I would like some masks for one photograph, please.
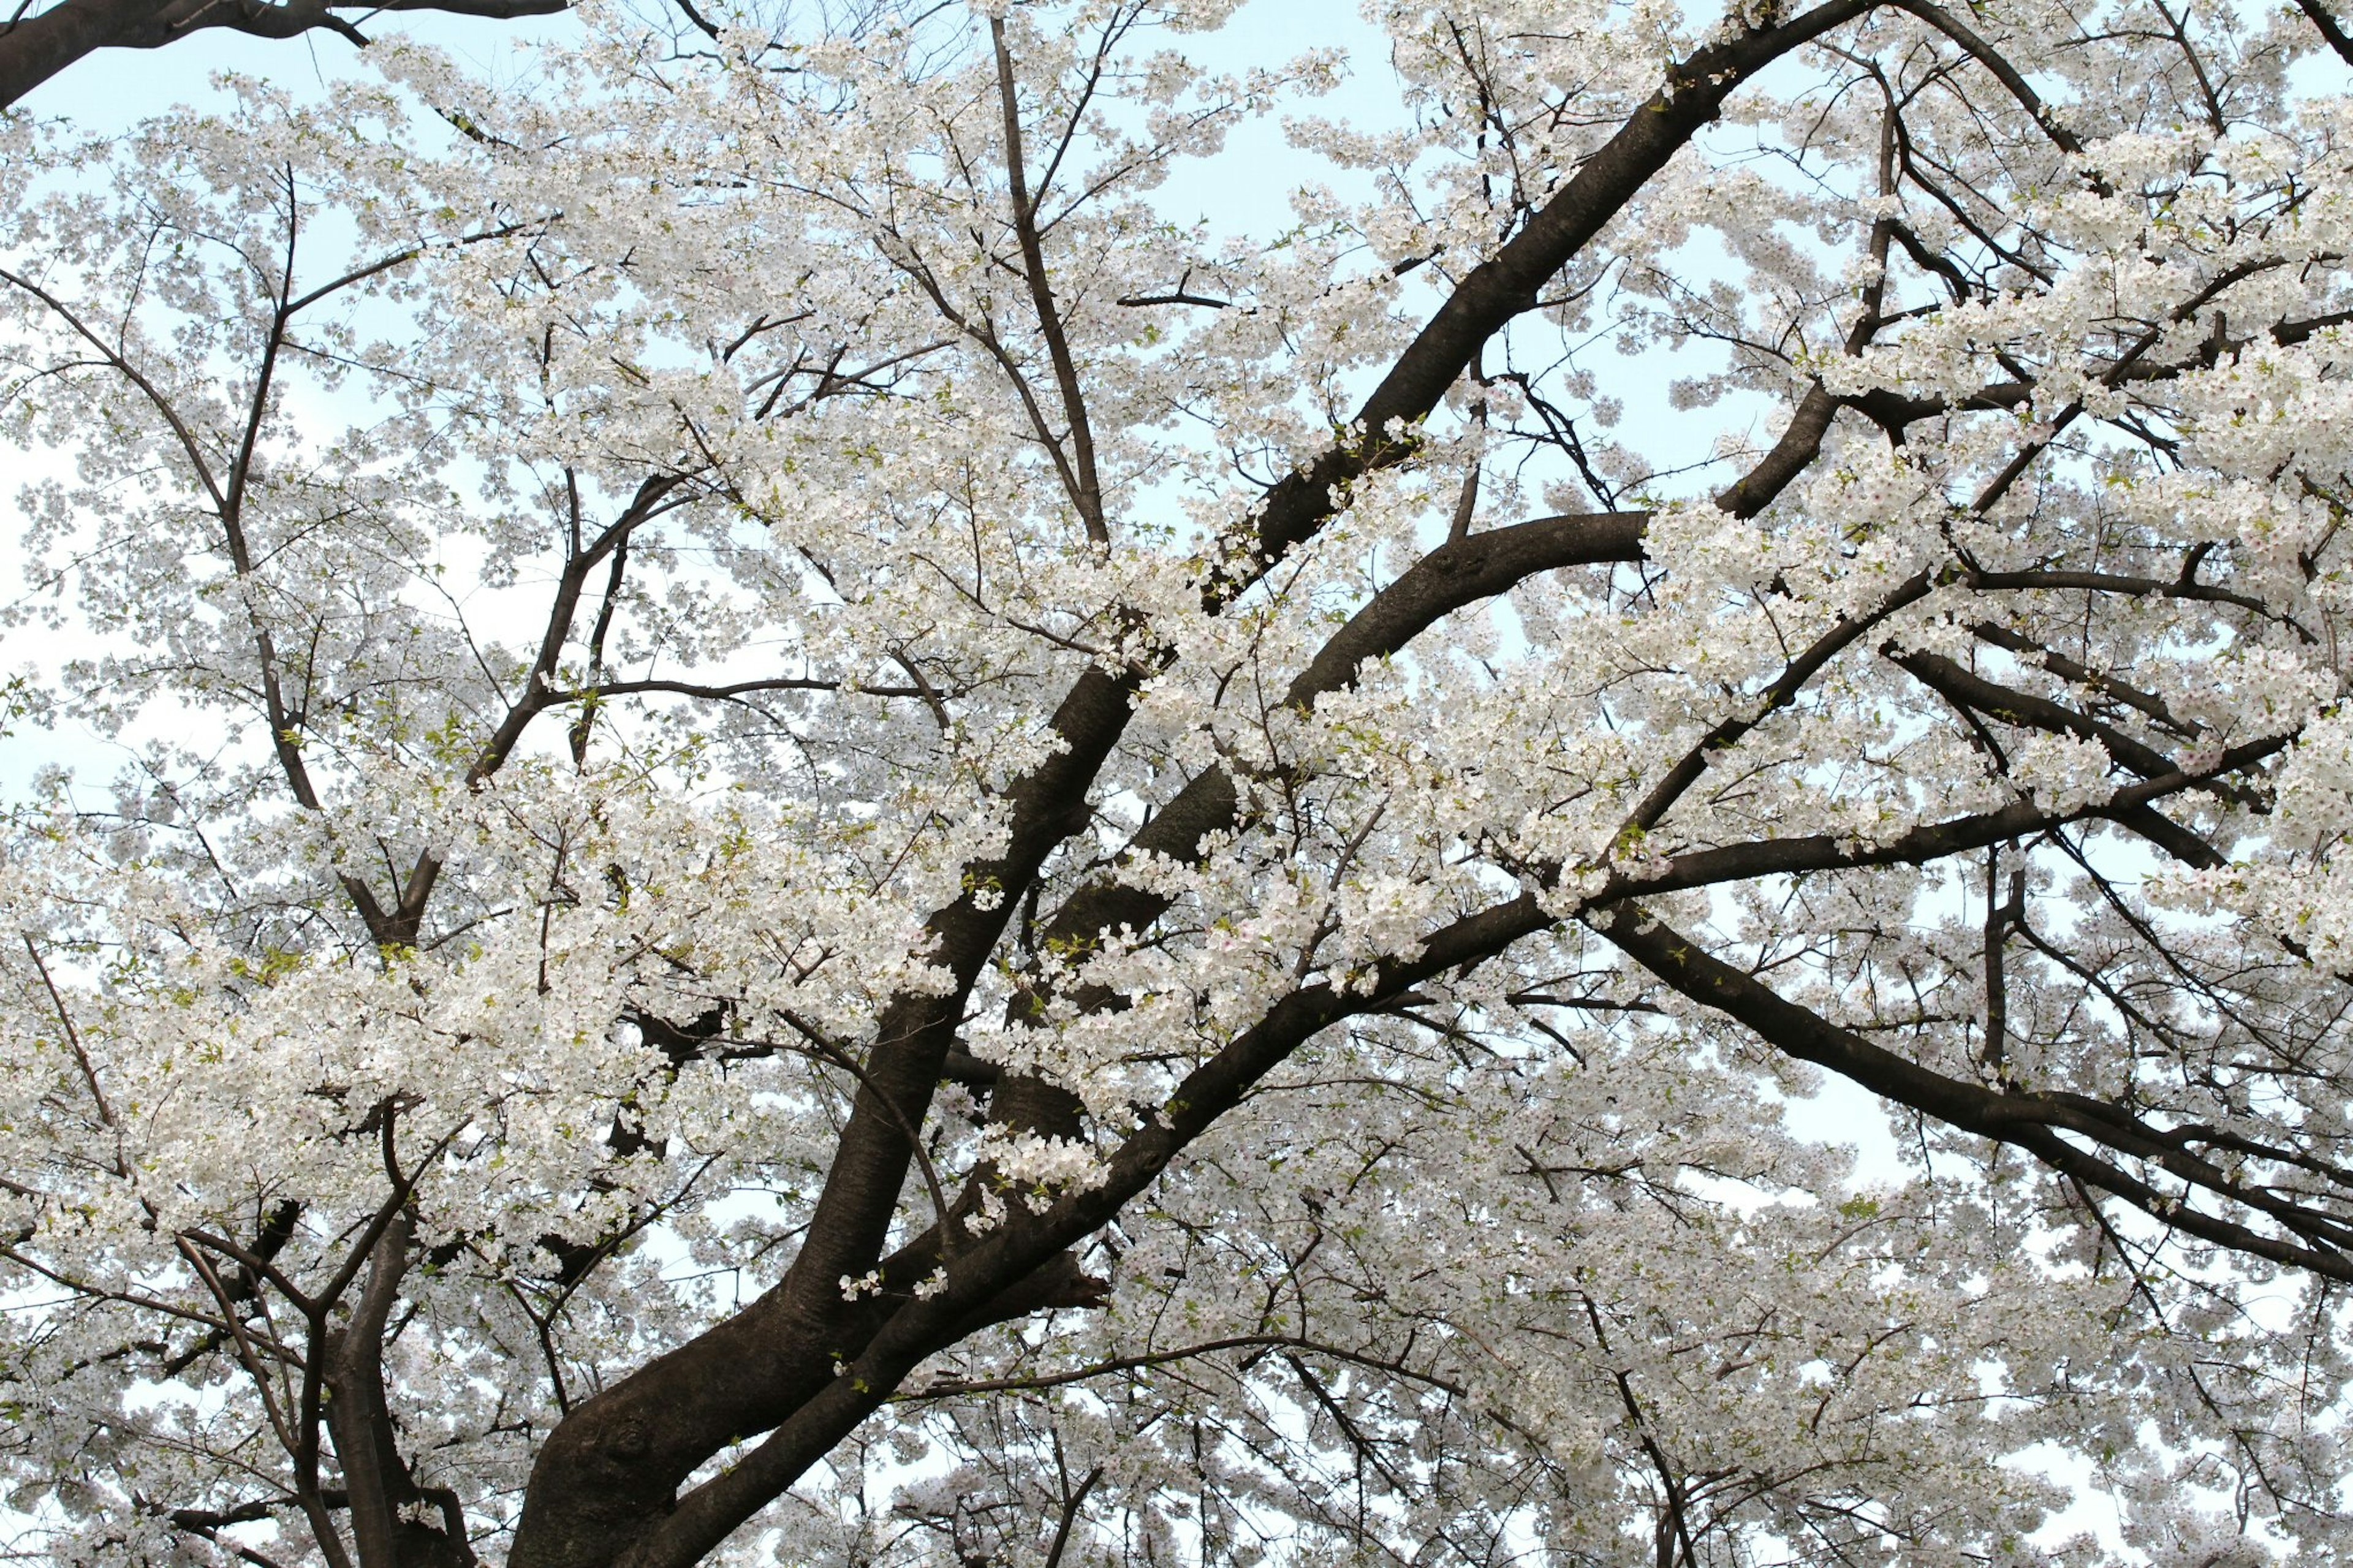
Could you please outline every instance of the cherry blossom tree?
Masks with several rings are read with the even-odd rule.
[[[2353,1198],[2348,656],[2353,40],[2320,0],[2273,14],[2158,0],[1800,0],[1718,10],[1609,0],[1370,5],[1388,58],[1215,46],[1228,0],[645,14],[595,4],[516,76],[388,40],[320,98],[250,82],[113,141],[1,121],[0,386],[24,473],[10,746],[76,754],[17,794],[1,843],[1,1456],[27,1550],[52,1563],[648,1568],[699,1563],[2250,1563],[2346,1552]],[[1260,140],[1279,121],[1316,183],[1266,205]],[[1350,125],[1318,98],[1392,85],[1393,120]]]

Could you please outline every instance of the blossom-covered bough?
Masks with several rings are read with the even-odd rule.
[[[234,111],[167,113],[117,144],[6,123],[5,407],[26,474],[10,742],[72,760],[18,791],[0,861],[5,1463],[28,1547],[55,1561],[649,1568],[702,1562],[2250,1562],[2346,1550],[2353,1078],[2353,721],[2345,697],[2353,402],[2336,354],[2353,321],[2353,44],[2330,11],[1871,0],[1708,12],[1586,1],[1374,6],[1398,103],[1386,125],[1314,118],[1334,58],[1211,72],[1219,0],[580,16],[575,37],[500,79],[392,39],[320,97],[233,82]],[[1219,153],[1279,110],[1312,177],[1277,211]]]

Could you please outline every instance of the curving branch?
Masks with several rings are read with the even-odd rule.
[[[1886,1099],[1970,1132],[2023,1149],[2057,1172],[2124,1198],[2163,1224],[2241,1253],[2312,1270],[2327,1279],[2353,1283],[2353,1216],[2283,1198],[2190,1152],[2188,1131],[2151,1126],[2131,1109],[2070,1092],[1988,1087],[1948,1077],[1902,1058],[1788,1000],[1641,910],[1630,905],[1586,918],[1584,922],[1679,994],[1737,1021],[1771,1047],[1791,1057],[1829,1068]],[[2161,1191],[2133,1166],[2153,1166],[2181,1183],[2179,1192]],[[2270,1221],[2277,1229],[2262,1229],[2227,1215],[2231,1209]],[[2219,1215],[2194,1205],[2201,1199],[2226,1205]]]
[[[314,30],[333,32],[363,47],[369,41],[344,12],[365,16],[380,12],[427,11],[501,20],[557,14],[567,8],[568,0],[385,0],[380,4],[348,4],[342,0],[63,0],[46,10],[18,18],[0,29],[0,109],[4,109],[94,51],[104,48],[159,49],[197,30],[218,27],[275,40],[291,38]]]
[[[2319,33],[2334,53],[2347,65],[2353,66],[2353,39],[2331,9],[2320,0],[2295,0],[2298,7]]]

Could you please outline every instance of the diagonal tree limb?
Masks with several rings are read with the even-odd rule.
[[[1832,0],[1778,26],[1709,45],[1670,72],[1667,84],[1514,238],[1456,288],[1365,404],[1357,425],[1377,436],[1395,421],[1416,422],[1436,405],[1488,338],[1536,303],[1538,289],[1614,216],[1749,77],[1796,47],[1869,11],[1872,0]],[[958,982],[952,997],[905,999],[886,1012],[870,1068],[909,1087],[902,1110],[918,1118],[943,1066],[963,995],[1000,931],[1016,888],[1025,885],[1055,841],[1035,842],[1048,826],[1081,820],[1092,774],[1130,717],[1133,679],[1091,668],[1066,698],[1053,725],[1071,749],[1013,789],[1016,847],[997,865],[975,868],[974,882],[1008,890],[987,909],[974,908],[971,895],[934,919],[935,953]],[[874,1263],[910,1158],[902,1137],[878,1109],[864,1118],[854,1109],[803,1256],[794,1268],[805,1302],[814,1303],[839,1275],[862,1273]],[[1228,602],[1288,549],[1318,531],[1335,510],[1334,486],[1406,455],[1395,441],[1370,440],[1335,447],[1309,470],[1280,485],[1258,515],[1259,546],[1244,563],[1213,568],[1206,590],[1212,604]]]
[[[2298,7],[2320,34],[2327,44],[2346,65],[2353,66],[2353,37],[2349,37],[2331,9],[2320,0],[2295,0]]]
[[[1242,565],[1217,568],[1205,590],[1212,605],[1230,599],[1275,560],[1314,534],[1333,512],[1333,494],[1371,471],[1404,461],[1414,448],[1408,432],[1431,411],[1492,336],[1538,304],[1540,292],[1754,75],[1798,47],[1874,10],[1877,0],[1831,0],[1774,26],[1711,42],[1669,70],[1665,83],[1504,247],[1467,273],[1361,406],[1353,423],[1356,435],[1276,485],[1258,511]]]
[[[1788,1000],[1634,906],[1586,916],[1583,922],[1685,997],[1733,1018],[1778,1051],[1837,1072],[1876,1094],[1960,1129],[2033,1152],[2054,1170],[2126,1199],[2164,1224],[2235,1251],[2312,1270],[2330,1279],[2353,1282],[2353,1227],[2343,1217],[2282,1201],[2200,1158],[2179,1154],[2180,1141],[2122,1109],[2081,1095],[1989,1089],[1922,1068]],[[2163,1193],[2115,1161],[2116,1156],[2156,1163],[2182,1181],[2187,1190],[2263,1215],[2290,1233],[2286,1237],[2198,1209],[2183,1198]],[[2063,1131],[2098,1147],[2095,1153],[2057,1135]]]

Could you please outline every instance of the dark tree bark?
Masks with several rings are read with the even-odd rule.
[[[567,0],[392,0],[371,5],[329,4],[322,0],[65,0],[0,28],[0,109],[4,109],[94,51],[105,48],[158,49],[203,28],[223,28],[267,38],[288,39],[316,29],[332,31],[360,44],[367,41],[352,18],[385,11],[425,11],[501,19],[554,14],[565,9]]]

